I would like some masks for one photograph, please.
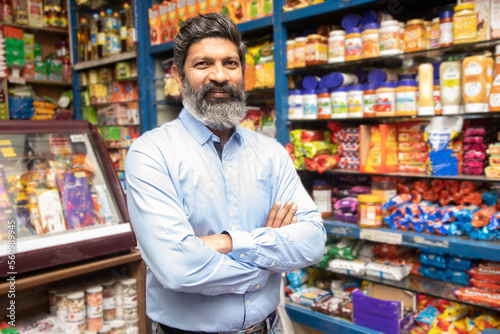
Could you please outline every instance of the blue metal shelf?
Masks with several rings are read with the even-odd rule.
[[[393,230],[389,228],[364,229],[355,224],[325,219],[324,224],[327,233],[343,236],[388,243],[399,244],[406,246],[418,248],[425,251],[434,252],[445,252],[460,257],[500,261],[500,241],[491,241],[473,240],[467,237],[453,237],[437,235],[426,233],[421,233],[399,230]]]
[[[288,24],[295,21],[311,19],[315,16],[329,13],[344,9],[351,7],[372,3],[382,2],[383,1],[365,0],[353,0],[349,1],[335,0],[327,0],[322,3],[291,11],[282,13],[282,18],[281,23]],[[281,8],[276,8],[276,10],[281,10]]]
[[[151,56],[156,57],[164,56],[166,52],[167,53],[173,53],[173,49],[174,45],[173,40],[169,42],[156,45],[151,45],[149,48],[149,52]]]
[[[376,334],[381,333],[367,328],[356,325],[346,320],[316,312],[306,307],[297,304],[287,303],[286,308],[287,313],[291,319],[293,321],[320,331],[327,333],[357,334]]]

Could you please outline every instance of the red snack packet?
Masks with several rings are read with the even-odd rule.
[[[462,181],[460,184],[460,193],[461,195],[465,195],[469,194],[475,190],[475,187],[473,182],[469,181]]]
[[[443,207],[449,204],[452,200],[451,194],[449,190],[444,189],[444,190],[441,191],[439,195],[439,202]]]
[[[443,181],[438,179],[433,179],[431,183],[431,190],[432,188],[435,192],[440,193],[444,188],[444,183]]]
[[[432,189],[429,190],[423,193],[423,199],[430,202],[435,202],[438,200],[439,196],[438,192]]]
[[[340,156],[336,155],[335,156],[329,155],[323,154],[325,155],[319,155],[315,156],[313,160],[315,160],[317,168],[317,170],[320,174],[327,170],[331,170],[335,168],[340,160]]]
[[[473,278],[472,277],[469,281],[475,288],[487,290],[496,292],[500,292],[500,282],[493,283],[493,282],[484,281]]]
[[[474,279],[488,282],[498,284],[499,281],[500,283],[500,270],[488,267],[483,267],[479,266],[479,267],[472,268],[472,269],[468,271],[468,274],[472,276]]]
[[[319,130],[304,130],[301,134],[301,142],[304,143],[314,141],[323,141],[324,139],[323,132]]]
[[[456,205],[464,205],[465,203],[465,202],[462,196],[459,192],[456,192],[452,194],[451,197],[453,201]]]
[[[285,147],[285,148],[289,154],[290,155],[294,154],[294,145],[291,143],[287,143]]]
[[[419,192],[415,190],[411,190],[410,193],[413,197],[413,198],[412,202],[415,203],[420,203],[422,200],[422,193]]]
[[[475,213],[474,212],[473,219],[471,225],[475,227],[481,227],[485,226],[489,224],[493,216],[497,211],[496,207],[495,206],[491,206],[480,210]]]
[[[413,189],[421,193],[423,193],[427,191],[429,189],[427,184],[426,181],[422,180],[418,180],[413,183]]]
[[[466,204],[469,204],[479,206],[481,203],[482,205],[482,197],[480,193],[478,192],[471,192],[471,193],[467,195],[463,198]]]
[[[482,305],[494,308],[500,308],[500,293],[474,288],[461,288],[454,291],[455,296],[460,300],[466,302]]]
[[[444,187],[450,191],[452,193],[458,192],[459,191],[460,185],[459,181],[451,180],[444,180]]]
[[[304,164],[307,170],[312,171],[317,171],[317,163],[314,159],[304,158]]]
[[[398,194],[410,194],[411,188],[407,185],[403,183],[398,183],[397,186]],[[499,201],[500,203],[500,198]]]

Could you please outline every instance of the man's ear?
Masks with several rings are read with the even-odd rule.
[[[179,72],[178,67],[175,65],[173,65],[172,70],[172,74],[174,78],[177,83],[179,89],[182,93],[182,88],[183,88],[181,76]]]

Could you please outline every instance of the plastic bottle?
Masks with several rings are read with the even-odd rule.
[[[440,33],[441,35],[440,26],[440,21],[439,17],[437,17],[432,20],[432,24],[430,32],[430,42],[429,47],[430,49],[437,48],[439,47],[440,43]]]
[[[441,12],[439,16],[440,20],[440,36],[439,47],[445,47],[452,46],[453,44],[453,11],[443,11],[445,12]]]
[[[441,97],[440,86],[440,82],[439,78],[435,79],[434,80],[433,92],[434,108],[434,114],[437,115],[442,115],[442,108]]]
[[[380,56],[388,55],[392,55],[402,53],[400,48],[401,44],[400,39],[400,30],[398,21],[394,20],[389,20],[381,22],[381,28],[379,34],[379,42]]]
[[[418,19],[408,21],[407,26],[404,33],[403,50],[405,52],[413,52],[427,49],[427,31],[424,25],[424,20]]]
[[[417,95],[417,84],[416,80],[401,80],[397,82],[396,95],[396,116],[416,116],[418,112]]]
[[[440,68],[441,105],[442,104],[443,115],[455,115],[459,113],[459,106],[462,99],[461,95],[462,82],[461,78],[462,72],[461,62],[458,61],[442,62]]]
[[[339,87],[339,88],[331,90],[330,96],[331,100],[332,113],[331,118],[348,118],[347,103],[347,87]]]
[[[430,34],[432,25],[432,21],[424,21],[424,26],[426,29],[426,36],[425,41],[426,39],[425,45],[426,43],[426,49],[429,49],[430,47]]]
[[[354,85],[358,84],[358,79],[356,75],[352,74],[347,74],[338,72],[334,72],[329,74],[322,77],[319,84],[322,87],[330,89],[334,89],[339,87],[346,86]]]
[[[90,26],[91,36],[91,60],[95,60],[99,59],[98,50],[98,42],[97,38],[98,32],[98,28],[97,24],[99,20],[99,14],[95,13],[91,22],[91,28]]]
[[[128,28],[128,26],[132,24],[133,18],[131,14],[131,9],[128,3],[124,3],[123,8],[121,12],[120,18],[121,22],[120,28],[120,32],[121,48],[122,52],[128,51],[127,50]],[[167,8],[167,13],[168,11],[168,5]]]
[[[113,15],[114,21],[113,21],[115,25],[114,28],[117,32],[118,37],[118,41],[115,45],[115,50],[113,51],[119,53],[122,51],[121,42],[121,38],[120,34],[121,30],[121,20],[120,15],[118,12],[114,12]]]
[[[454,30],[453,37],[453,43],[456,44],[471,43],[476,41],[477,33],[477,18],[474,3],[464,3],[454,7],[455,12],[453,19]]]
[[[304,67],[306,66],[305,53],[306,55],[306,46],[307,38],[305,37],[297,37],[295,40],[295,47],[294,52],[295,62],[295,68]]]
[[[109,8],[107,11],[106,9],[105,27],[106,45],[105,43],[106,49],[106,55],[109,56],[119,54],[121,49],[120,44],[120,37],[119,32],[117,28],[117,23],[115,18],[112,12]]]
[[[363,118],[363,85],[354,85],[349,87],[348,86],[347,100],[348,114],[348,118]]]
[[[363,117],[374,117],[376,116],[374,108],[376,104],[376,85],[370,84],[365,84],[364,86],[363,99]]]
[[[90,40],[90,35],[88,23],[86,18],[81,18],[77,36],[78,42],[78,62],[82,62],[90,60],[88,57],[88,43]]]
[[[369,72],[368,77],[368,79],[367,77],[369,83],[373,84],[378,85],[384,82],[393,82],[397,81],[397,76],[395,73],[382,69],[374,69]]]
[[[379,41],[380,23],[369,23],[364,26],[362,34],[363,50],[363,58],[379,57]]]
[[[419,89],[418,112],[418,116],[429,116],[435,114],[434,109],[433,88],[434,84],[433,73],[433,68],[432,64],[427,63],[419,65],[418,69],[419,83]]]
[[[492,85],[492,88],[489,99],[489,110],[495,112],[500,111],[500,45],[496,45],[495,74],[495,78]]]
[[[347,30],[346,33],[347,33],[345,41],[345,60],[347,61],[358,60],[362,58],[362,37],[360,28],[355,27]]]
[[[330,119],[331,117],[332,110],[329,90],[326,88],[316,89],[317,97],[317,107],[318,113],[317,118],[320,119]]]
[[[98,55],[99,59],[103,58],[106,56],[105,47],[106,42],[106,38],[104,30],[105,18],[105,13],[106,12],[102,11],[99,14],[99,18],[97,21],[97,28],[98,32],[97,35],[97,39],[98,47],[97,45],[98,51]]]
[[[318,112],[317,101],[317,97],[316,90],[312,89],[308,89],[303,91],[304,111],[304,119],[317,119]]]
[[[487,92],[487,60],[485,56],[472,56],[470,57],[466,57],[463,61],[463,88],[465,108],[465,113],[483,112],[488,111],[488,105],[486,100]]]
[[[493,58],[489,56],[487,58],[486,56],[487,64],[487,91],[486,102],[489,102],[489,97],[491,92],[493,81],[494,59],[493,61]]]
[[[328,46],[328,63],[345,62],[345,31],[341,30],[334,30],[329,33]]]
[[[291,119],[302,119],[304,115],[303,102],[303,94],[301,90],[291,90],[289,91],[288,102],[288,118]]]
[[[376,90],[376,104],[374,108],[376,116],[378,117],[395,116],[396,108],[396,82],[385,82],[380,84]]]

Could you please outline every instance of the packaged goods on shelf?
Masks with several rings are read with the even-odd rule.
[[[247,112],[244,118],[240,122],[239,126],[246,128],[250,130],[258,132],[274,138],[276,133],[275,117],[275,110],[270,106],[263,106],[257,107],[247,106]]]
[[[397,124],[381,124],[383,125],[374,126],[360,125],[360,148],[359,152],[360,156],[360,165],[359,170],[362,172],[388,173],[397,171]]]
[[[255,62],[255,80],[254,89],[261,89],[274,88],[275,84],[274,79],[275,66],[274,57],[274,45],[271,41],[269,37],[263,38],[264,42],[258,41],[256,45],[248,47],[249,54],[254,58]]]

